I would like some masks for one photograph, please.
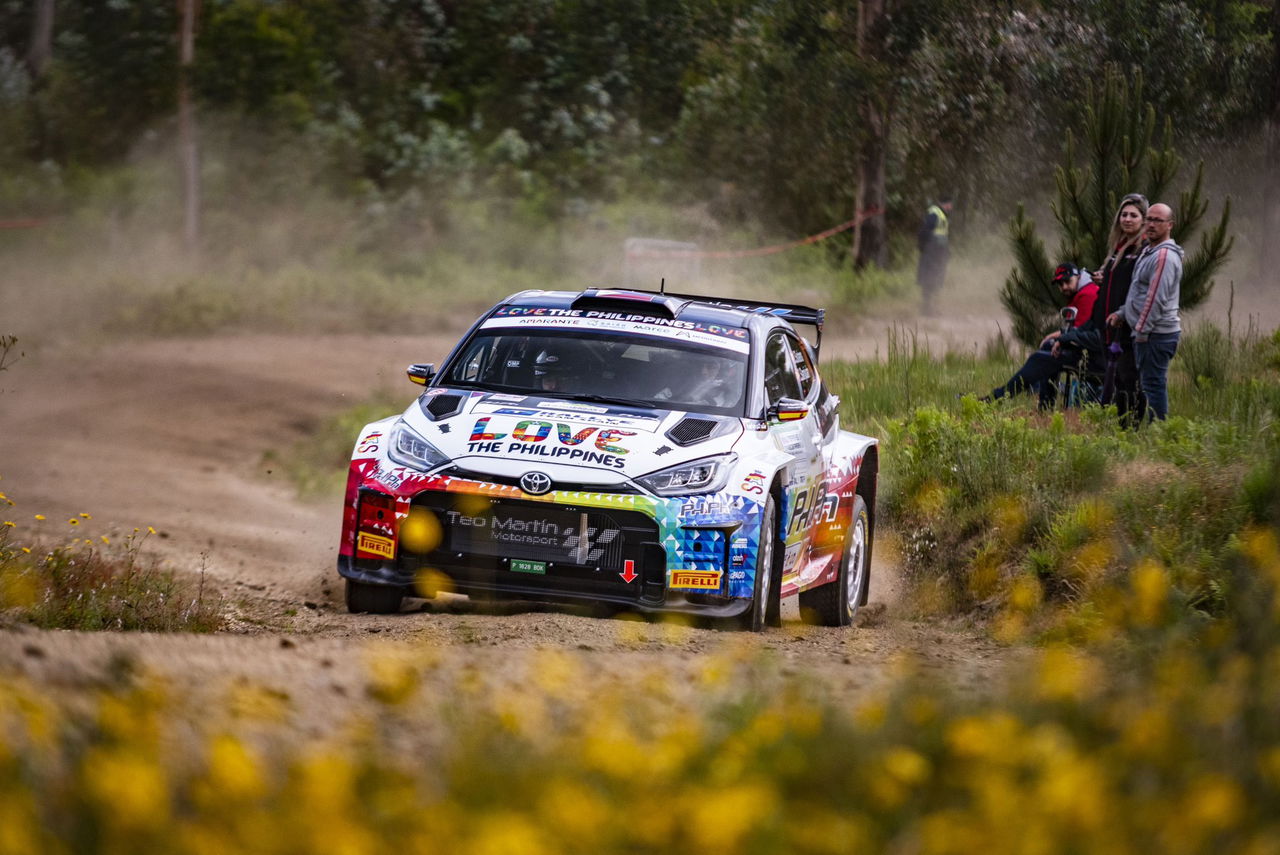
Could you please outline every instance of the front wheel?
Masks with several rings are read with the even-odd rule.
[[[347,609],[351,613],[389,614],[399,612],[405,595],[404,589],[396,586],[376,585],[358,582],[348,579],[345,588],[345,598]]]
[[[781,581],[779,562],[780,554],[776,547],[778,537],[776,504],[772,496],[766,502],[762,515],[752,600],[750,608],[738,618],[741,629],[760,633],[767,625],[780,626],[780,609],[779,600]]]
[[[833,582],[799,594],[801,610],[813,614],[821,624],[829,626],[847,626],[851,624],[858,609],[866,599],[870,565],[869,515],[863,498],[855,494],[852,521],[848,532],[837,579]]]

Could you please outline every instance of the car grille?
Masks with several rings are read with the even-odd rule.
[[[399,558],[403,570],[425,567],[441,569],[464,586],[588,597],[594,594],[613,599],[660,598],[665,584],[665,551],[659,541],[656,520],[638,511],[581,507],[510,499],[492,499],[476,508],[475,497],[443,492],[425,492],[415,497],[412,505],[430,510],[442,524],[441,544],[425,555],[402,551]],[[630,582],[622,577],[628,570],[636,574]]]

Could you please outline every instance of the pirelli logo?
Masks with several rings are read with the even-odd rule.
[[[358,554],[393,560],[395,552],[395,544],[393,539],[364,531],[359,533],[357,544],[357,550]]]
[[[699,570],[677,569],[669,571],[669,578],[668,587],[673,588],[700,590],[719,590],[723,571],[707,570]]]

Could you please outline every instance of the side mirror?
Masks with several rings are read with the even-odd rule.
[[[416,384],[425,386],[429,384],[436,374],[435,366],[431,363],[416,363],[408,366],[406,370],[407,375],[410,381]]]
[[[772,422],[786,422],[802,420],[809,414],[810,408],[805,402],[790,398],[782,398],[767,410],[767,419]]]

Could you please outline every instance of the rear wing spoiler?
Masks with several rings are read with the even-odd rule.
[[[780,318],[792,324],[811,326],[816,330],[816,339],[814,345],[815,356],[820,350],[821,340],[825,316],[825,309],[785,303],[756,301],[733,298],[722,298],[664,292],[642,291],[635,289],[639,293],[647,293],[719,308],[743,311],[755,314],[762,314]]]

